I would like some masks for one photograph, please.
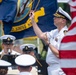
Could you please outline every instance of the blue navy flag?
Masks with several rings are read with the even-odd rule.
[[[18,39],[19,39],[27,37],[36,36],[33,30],[33,28],[31,22],[29,18],[29,13],[31,9],[35,10],[35,20],[38,25],[43,32],[48,31],[49,31],[55,28],[54,24],[53,23],[53,15],[56,11],[57,9],[57,0],[18,0],[17,7],[16,15],[14,21],[11,31],[9,34],[13,35]]]
[[[5,34],[9,34],[12,28],[12,27],[14,20],[17,10],[17,0],[1,0],[0,3],[0,20],[4,21],[3,22],[3,29]]]

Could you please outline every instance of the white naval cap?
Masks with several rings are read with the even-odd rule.
[[[23,54],[15,58],[15,63],[19,66],[24,66],[22,67],[31,66],[36,62],[36,59],[32,56],[28,54]]]
[[[22,50],[26,47],[31,48],[34,50],[36,47],[34,44],[24,44],[20,46],[21,51]]]
[[[1,40],[10,38],[11,40],[15,40],[16,39],[15,36],[11,35],[4,35],[0,37]]]
[[[65,12],[60,6],[54,15],[54,17],[59,17],[64,18],[68,20],[72,20],[71,19],[70,15],[66,12]]]
[[[11,35],[4,35],[0,37],[0,39],[1,39],[3,43],[8,44],[10,44],[16,39],[15,36]]]
[[[0,68],[6,68],[12,65],[11,64],[11,63],[4,60],[0,60]]]

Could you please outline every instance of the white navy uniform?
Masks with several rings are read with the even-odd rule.
[[[12,49],[11,55],[16,55],[14,54],[19,55],[21,54],[17,52],[13,50]],[[1,56],[2,53],[7,54],[3,52],[5,51],[3,49],[0,53]]]
[[[20,50],[21,50],[24,52],[29,51],[33,51],[34,53],[36,46],[33,44],[23,44],[20,46]],[[33,74],[38,75],[38,72],[35,64],[32,68],[31,72],[33,73],[31,74],[35,73]],[[23,51],[24,48],[26,50]],[[25,52],[25,54],[26,54],[26,53]],[[29,53],[29,55],[30,55],[30,54]]]
[[[46,63],[49,65],[47,69],[48,71],[48,75],[66,75],[62,70],[60,66],[59,58],[56,57],[50,49],[49,47],[48,50],[46,58]],[[50,42],[53,46],[59,50],[60,45],[61,41],[65,34],[65,33],[63,32],[68,30],[67,26],[66,26],[63,28],[58,32],[58,29],[55,29],[49,32],[47,32],[47,36]],[[54,17],[66,19],[67,21],[71,21],[71,19],[70,15],[66,12],[65,12],[60,6],[54,15]]]
[[[14,40],[16,39],[15,36],[11,35],[4,35],[0,37],[0,39],[1,39],[3,44],[10,45],[8,44],[13,44]],[[18,54],[19,55],[21,54],[13,50],[11,52],[12,55]],[[1,56],[2,53],[7,54],[3,52],[5,51],[3,49],[0,53]]]
[[[1,55],[1,59],[6,60],[6,61],[11,61],[6,58],[9,56],[9,53],[10,55],[20,55],[21,54],[13,50],[10,50],[10,45],[11,45],[11,47],[13,47],[13,43],[16,38],[13,35],[4,35],[0,37],[1,40],[2,40],[2,44],[4,46],[4,49],[0,52],[0,55]],[[8,69],[13,69],[13,67],[8,67]],[[3,55],[7,55],[7,57]],[[9,48],[8,51],[7,48]],[[11,58],[11,60],[14,60]],[[5,48],[6,48],[6,49]],[[4,49],[5,49],[5,50]],[[6,50],[7,50],[7,51]],[[5,52],[6,52],[6,53]],[[11,57],[11,56],[10,56]],[[14,58],[14,57],[13,57]],[[13,65],[13,64],[12,64]]]
[[[61,69],[59,63],[59,58],[58,58],[54,55],[50,49],[49,47],[48,50],[46,58],[46,61],[49,66],[48,67],[48,72],[49,74],[47,75],[65,75]],[[59,49],[60,44],[62,37],[63,39],[64,34],[64,30],[68,30],[68,28],[66,26],[63,28],[62,29],[59,33],[58,30],[59,29],[52,30],[51,32],[47,32],[47,35],[49,39],[51,44],[58,49]],[[61,73],[63,74],[60,74]]]
[[[22,67],[26,68],[28,65],[29,67],[32,66],[34,63],[35,65],[36,59],[34,57],[28,54],[23,54],[15,58],[15,62],[19,67],[20,65],[22,69]],[[28,71],[23,71],[25,70],[22,71],[21,69],[19,75],[33,75]]]
[[[20,72],[20,74],[18,75],[33,75],[31,73],[27,72]]]

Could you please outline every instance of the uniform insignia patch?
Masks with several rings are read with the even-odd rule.
[[[66,36],[66,33],[69,31],[65,30],[63,31]]]
[[[58,38],[55,38],[56,43],[58,40]]]

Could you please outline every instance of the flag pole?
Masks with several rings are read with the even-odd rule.
[[[2,36],[2,20],[0,20],[0,36]],[[0,39],[0,52],[2,48],[1,44],[2,44]]]
[[[38,50],[38,54],[40,54],[40,50],[39,46],[40,42],[39,44],[39,38],[37,38],[37,44]]]

